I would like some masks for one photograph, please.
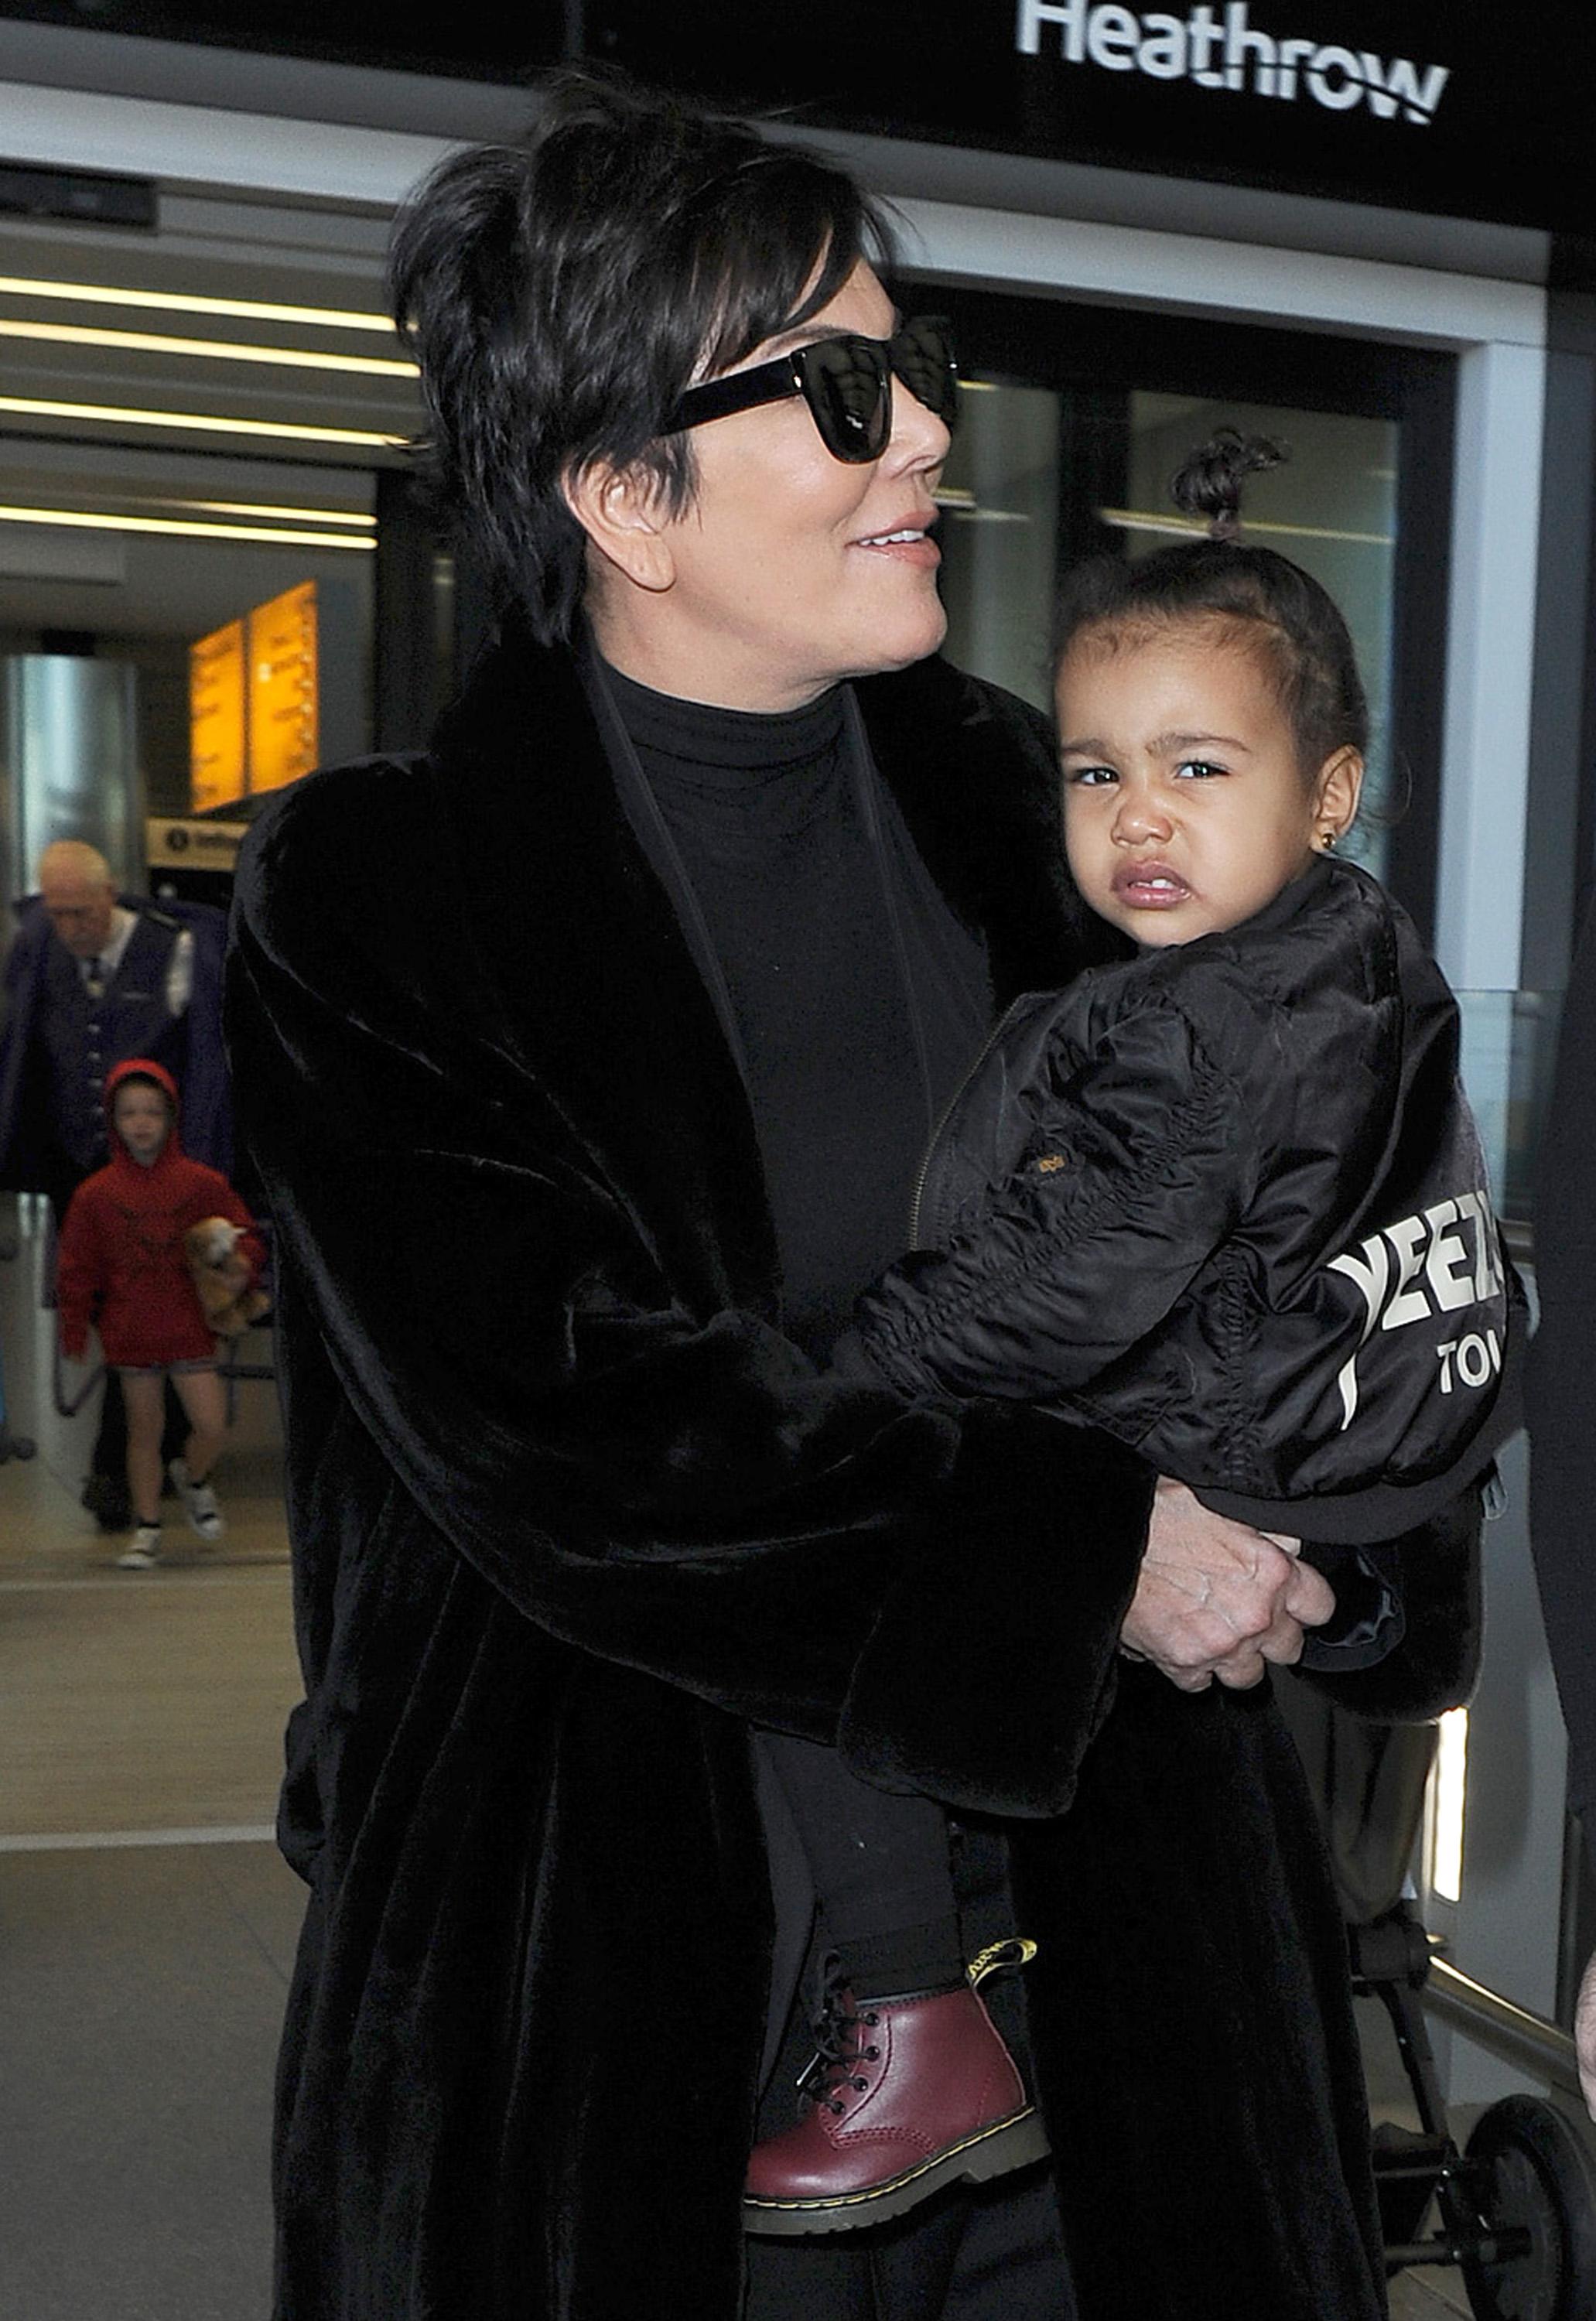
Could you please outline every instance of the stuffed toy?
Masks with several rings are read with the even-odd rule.
[[[201,1220],[187,1229],[184,1237],[185,1254],[209,1328],[222,1336],[238,1336],[269,1309],[270,1298],[253,1281],[251,1268],[236,1251],[242,1229],[223,1217],[214,1216]]]

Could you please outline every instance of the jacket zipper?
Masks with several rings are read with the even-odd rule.
[[[908,1248],[919,1248],[920,1209],[928,1173],[944,1133],[971,1084],[1012,1022],[1035,993],[1025,993],[1014,999],[995,1023],[936,1119],[915,1178],[909,1211]]]

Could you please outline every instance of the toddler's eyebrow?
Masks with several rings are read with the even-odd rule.
[[[1162,734],[1154,738],[1153,748],[1161,753],[1202,747],[1218,746],[1229,751],[1251,753],[1248,745],[1239,738],[1213,733],[1186,733],[1176,732]]]
[[[1239,738],[1218,733],[1173,732],[1154,736],[1149,746],[1154,754],[1164,755],[1180,751],[1208,747],[1219,747],[1230,751],[1251,754],[1250,746]],[[1113,745],[1099,737],[1086,737],[1060,741],[1059,756],[1113,757]]]

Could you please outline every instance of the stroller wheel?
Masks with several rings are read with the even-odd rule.
[[[1522,2256],[1492,2262],[1464,2256],[1461,2270],[1475,2321],[1583,2321],[1596,2307],[1596,2162],[1575,2125],[1553,2106],[1537,2098],[1515,2094],[1491,2106],[1480,2118],[1467,2145],[1467,2172],[1487,2231],[1518,2226],[1528,2232],[1530,2246]]]

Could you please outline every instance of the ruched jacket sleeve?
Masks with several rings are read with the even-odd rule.
[[[392,768],[313,783],[256,831],[241,869],[229,1004],[240,1115],[275,1217],[289,1333],[308,1333],[392,1481],[387,1507],[373,1510],[385,1552],[417,1521],[553,1636],[685,1688],[745,1717],[843,1743],[868,1776],[1008,1812],[1058,1811],[1112,1686],[1113,1649],[1144,1545],[1151,1479],[1130,1452],[1027,1413],[989,1411],[962,1421],[818,1372],[758,1305],[705,1300],[702,1266],[689,1295],[665,1244],[671,1197],[670,1057],[653,1059],[658,1085],[591,1088],[603,1053],[560,1051],[590,1020],[580,989],[506,995],[461,912],[461,890],[420,806],[425,783]],[[644,1189],[616,1156],[638,1128],[657,1124],[658,1175]],[[366,876],[343,882],[333,869],[359,829]],[[306,1375],[304,1344],[288,1343],[289,1374]],[[695,1239],[713,1247],[716,1219],[699,1217]],[[721,1266],[732,1292],[742,1260]]]
[[[1257,1175],[1255,1146],[1244,1093],[1165,992],[1117,1024],[1111,1042],[1086,1060],[1056,1052],[1027,1101],[1030,1125],[1014,1174],[993,1188],[978,1220],[954,1233],[944,1250],[913,1253],[860,1300],[859,1343],[879,1371],[904,1394],[1050,1399],[1094,1380],[1161,1323],[1245,1211]]]

